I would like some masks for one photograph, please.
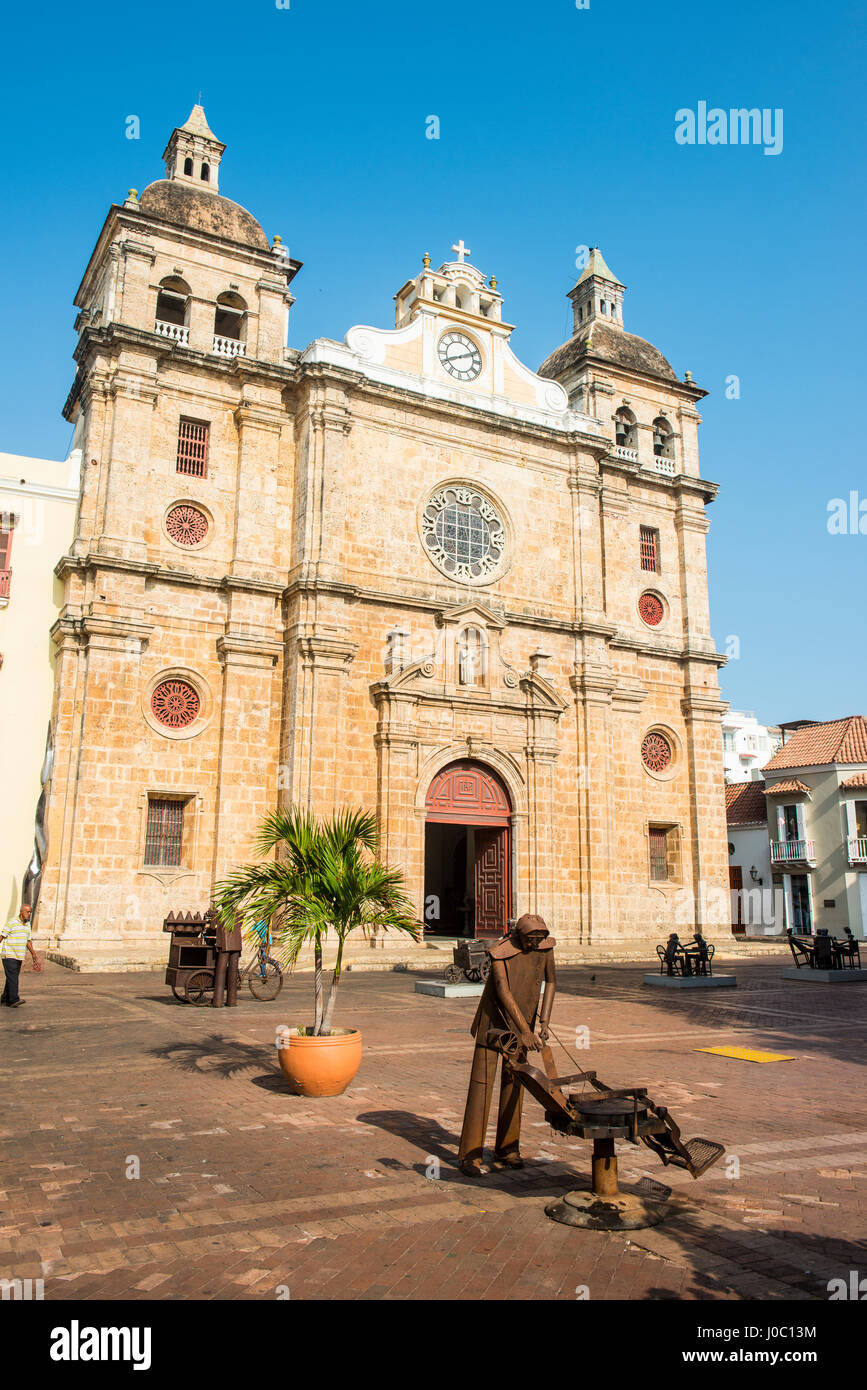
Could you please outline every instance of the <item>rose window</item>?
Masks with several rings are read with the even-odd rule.
[[[664,608],[660,599],[654,594],[648,592],[641,595],[638,602],[639,615],[648,626],[656,626],[661,622],[664,616]]]
[[[185,504],[179,504],[171,509],[166,517],[165,528],[170,538],[177,544],[189,547],[195,546],[202,542],[207,535],[209,527],[207,518],[198,508]]]
[[[470,487],[456,486],[441,489],[430,498],[423,511],[421,521],[422,536],[429,557],[438,568],[449,577],[471,583],[493,578],[500,568],[506,545],[506,529],[496,509],[487,498]]]
[[[199,716],[201,704],[199,695],[190,683],[181,679],[170,679],[162,682],[156,687],[151,698],[151,710],[158,721],[169,728],[178,729],[191,725]]]
[[[659,773],[663,772],[670,767],[672,760],[672,746],[662,733],[652,732],[646,735],[642,742],[641,749],[642,762],[649,771]]]

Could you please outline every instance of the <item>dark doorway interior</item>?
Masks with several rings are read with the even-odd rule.
[[[475,872],[475,826],[448,823],[427,823],[425,830],[425,930],[427,934],[451,937],[473,937],[475,932],[474,876]]]

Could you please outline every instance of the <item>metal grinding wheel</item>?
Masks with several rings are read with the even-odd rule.
[[[667,1202],[653,1197],[621,1192],[619,1188],[615,1138],[628,1138],[636,1140],[652,1130],[658,1122],[650,1115],[647,1101],[642,1096],[573,1095],[568,1098],[573,1117],[570,1132],[593,1140],[590,1189],[576,1189],[546,1207],[546,1214],[553,1220],[572,1226],[606,1231],[640,1229],[655,1225],[663,1219],[667,1210]]]

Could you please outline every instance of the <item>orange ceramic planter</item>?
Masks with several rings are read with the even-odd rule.
[[[341,1094],[354,1078],[359,1069],[362,1055],[362,1034],[358,1029],[335,1029],[330,1036],[307,1036],[288,1029],[278,1033],[277,1051],[281,1069],[286,1079],[296,1092],[309,1097],[335,1096]]]

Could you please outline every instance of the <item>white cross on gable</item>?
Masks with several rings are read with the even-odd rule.
[[[471,254],[470,248],[466,248],[462,239],[450,248],[458,255],[458,259],[460,263],[464,262],[465,256]]]

